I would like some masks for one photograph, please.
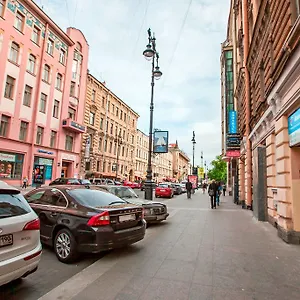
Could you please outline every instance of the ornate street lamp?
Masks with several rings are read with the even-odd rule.
[[[159,59],[159,55],[156,49],[156,40],[155,35],[151,33],[151,29],[149,27],[148,32],[148,44],[145,49],[143,53],[144,57],[149,61],[152,59],[151,85],[151,92],[150,113],[150,117],[149,138],[148,161],[147,168],[147,172],[145,184],[145,199],[149,200],[153,200],[153,185],[152,181],[153,177],[152,170],[152,159],[153,137],[153,115],[154,105],[153,101],[154,91],[154,79],[160,79],[162,75],[158,63]]]
[[[118,178],[117,178],[118,176],[119,160],[120,148],[120,147],[123,143],[122,136],[121,137],[121,132],[118,133],[120,134],[116,136],[115,141],[117,149],[117,154],[116,169],[116,175],[115,179],[117,182]]]
[[[193,130],[193,136],[191,142],[192,140],[193,148],[193,160],[192,164],[193,162],[192,167],[193,167],[192,174],[195,175],[195,168],[194,163],[195,149],[196,140],[195,139],[195,133]]]

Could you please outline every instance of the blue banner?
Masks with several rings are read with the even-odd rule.
[[[228,116],[229,130],[228,132],[232,134],[236,134],[237,132],[237,112],[235,110],[231,110],[230,112],[229,110]]]
[[[299,144],[300,142],[300,109],[299,107],[288,119],[288,130],[290,141],[290,146],[294,146]]]

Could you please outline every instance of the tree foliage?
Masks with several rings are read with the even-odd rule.
[[[223,161],[221,156],[217,156],[216,159],[211,162],[212,167],[208,172],[208,177],[209,179],[219,181],[226,182],[227,172],[227,165],[225,161]]]

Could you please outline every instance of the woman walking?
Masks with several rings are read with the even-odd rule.
[[[211,209],[215,208],[216,210],[216,198],[218,190],[217,184],[216,183],[214,179],[211,184],[210,182],[210,184],[208,189],[209,193],[208,191],[211,201]]]

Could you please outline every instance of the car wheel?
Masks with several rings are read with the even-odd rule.
[[[72,234],[68,229],[64,228],[59,231],[58,232],[55,238],[54,243],[54,250],[56,255],[58,259],[59,260],[64,263],[70,263],[74,261],[78,258],[77,244]]]

